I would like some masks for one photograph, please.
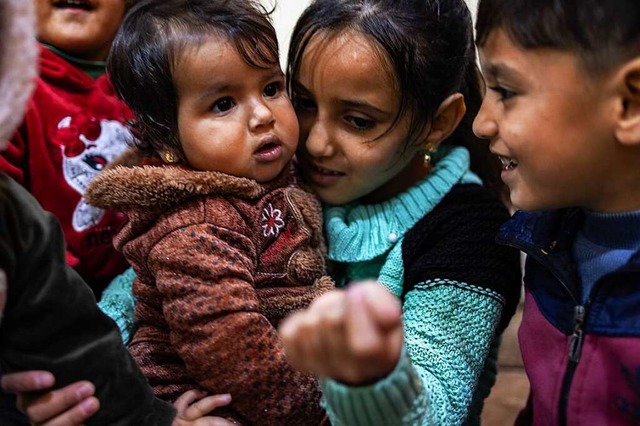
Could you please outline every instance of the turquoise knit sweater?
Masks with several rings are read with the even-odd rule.
[[[503,297],[489,289],[481,289],[470,283],[442,280],[435,276],[414,287],[403,299],[403,314],[406,348],[395,370],[387,377],[372,385],[364,387],[350,387],[329,379],[322,380],[325,405],[333,425],[461,425],[467,418],[478,379],[489,351],[502,310]],[[403,295],[404,273],[402,246],[404,236],[415,224],[432,210],[455,185],[467,183],[480,183],[479,179],[469,171],[469,154],[464,148],[452,148],[435,166],[433,172],[412,188],[392,199],[377,205],[332,206],[325,209],[325,226],[331,260],[345,263],[346,271],[342,283],[355,279],[376,278],[398,297]]]

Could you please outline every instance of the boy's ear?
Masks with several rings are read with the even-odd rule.
[[[640,145],[640,57],[627,63],[621,71],[620,76],[622,100],[622,114],[619,116],[616,128],[616,136],[619,141],[626,145]]]
[[[466,113],[466,107],[464,101],[464,96],[460,93],[454,93],[445,99],[439,106],[425,139],[425,145],[432,149],[437,148],[439,144],[453,133]]]

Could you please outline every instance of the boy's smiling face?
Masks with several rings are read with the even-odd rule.
[[[489,139],[491,152],[501,157],[503,165],[502,178],[509,188],[511,201],[516,208],[524,210],[539,210],[578,206],[597,211],[614,211],[627,210],[625,194],[611,189],[622,185],[619,161],[624,154],[624,148],[617,143],[614,132],[616,115],[619,114],[620,103],[610,76],[591,77],[581,68],[581,64],[574,54],[551,49],[524,49],[516,45],[504,31],[498,29],[492,31],[480,51],[480,61],[487,88],[486,94],[480,111],[474,122],[474,131],[478,136]]]
[[[37,34],[40,41],[54,46],[80,59],[91,60],[105,60],[108,54],[113,39],[123,19],[125,12],[125,0],[36,0],[37,28]]]

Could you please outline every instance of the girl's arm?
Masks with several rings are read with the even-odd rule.
[[[314,309],[324,304],[319,300],[308,310],[292,317],[281,331],[291,360],[304,369],[326,377],[322,382],[327,411],[334,425],[352,425],[381,423],[387,425],[459,425],[467,419],[473,396],[497,330],[501,331],[508,321],[517,303],[520,288],[518,251],[496,245],[494,238],[500,225],[509,216],[497,200],[483,195],[481,187],[469,186],[454,193],[440,204],[438,214],[429,215],[407,234],[402,244],[403,286],[408,291],[404,298],[402,318],[404,330],[404,347],[386,340],[392,354],[386,353],[383,359],[375,346],[356,344],[343,331],[353,327],[348,312],[353,312],[355,301],[345,291],[343,315],[336,319],[336,309]],[[362,298],[378,305],[391,305],[387,298],[374,295],[370,284]],[[368,370],[364,366],[388,365],[384,360],[395,357],[396,362],[390,369]],[[375,317],[364,310],[359,317],[365,315],[373,321]],[[385,334],[379,326],[377,337],[383,339]],[[309,336],[324,336],[319,342]]]
[[[257,268],[255,248],[251,240],[240,233],[208,224],[198,224],[174,231],[157,244],[151,252],[148,261],[149,267],[154,271],[157,287],[163,297],[163,310],[170,332],[171,342],[184,362],[190,376],[206,390],[212,393],[230,393],[233,399],[232,408],[253,424],[318,424],[325,415],[319,404],[320,391],[317,379],[292,368],[286,357],[275,328],[263,314],[254,285],[253,276]]]
[[[130,266],[126,271],[114,278],[108,286],[103,292],[100,300],[98,303],[98,307],[115,322],[119,329],[124,344],[128,346],[135,329],[135,322],[134,318],[135,308],[135,300],[132,289],[136,274]]]
[[[319,298],[307,311],[292,315],[280,329],[290,360],[299,368],[327,378],[322,381],[327,410],[333,425],[451,425],[462,424],[466,418],[478,377],[486,358],[501,311],[501,302],[484,296],[477,299],[462,290],[458,292],[446,286],[427,288],[418,287],[407,296],[402,317],[397,300],[378,283],[352,284],[346,292],[339,290]],[[401,333],[404,321],[404,345]]]

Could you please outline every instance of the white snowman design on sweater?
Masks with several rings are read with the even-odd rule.
[[[79,115],[65,117],[58,123],[58,138],[62,140],[61,144],[63,172],[66,182],[79,193],[83,195],[90,182],[111,162],[125,151],[133,137],[132,133],[120,122],[112,120],[99,120]],[[98,224],[104,215],[104,210],[88,205],[83,196],[73,212],[72,226],[76,232],[81,232]]]

